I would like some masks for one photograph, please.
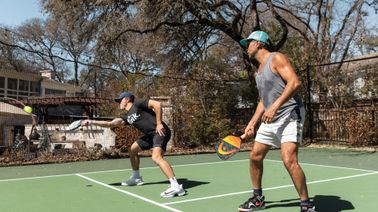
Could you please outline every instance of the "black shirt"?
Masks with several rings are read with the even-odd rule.
[[[131,125],[146,134],[155,133],[156,131],[156,115],[154,111],[152,109],[148,108],[148,101],[150,100],[142,99],[135,99],[135,100],[131,108],[124,114],[120,117],[126,122],[126,125]],[[169,130],[168,126],[163,122],[162,123],[164,127],[164,128]]]

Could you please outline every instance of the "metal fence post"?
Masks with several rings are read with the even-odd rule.
[[[312,144],[313,140],[313,125],[314,127],[313,118],[312,106],[311,93],[311,84],[310,67],[308,63],[306,67],[307,79],[307,88],[308,104],[307,109],[308,107],[309,121],[309,133],[310,141]]]

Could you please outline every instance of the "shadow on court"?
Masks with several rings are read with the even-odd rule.
[[[341,199],[339,196],[325,195],[317,195],[314,197],[314,201],[316,205],[317,211],[322,212],[322,211],[327,212],[337,212],[341,211],[354,209],[354,207],[352,203],[346,200]]]
[[[179,184],[183,184],[183,187],[186,189],[192,188],[198,186],[206,184],[208,184],[211,182],[206,182],[200,181],[190,180],[186,178],[179,178],[177,180]],[[142,185],[144,186],[148,185],[161,184],[169,184],[169,181],[167,180],[163,180],[165,181],[150,182],[146,182]],[[119,182],[110,184],[108,185],[115,186],[121,186],[121,182]]]
[[[354,207],[352,203],[346,200],[342,200],[339,196],[316,195],[312,200],[314,201],[316,207],[316,211],[319,212],[338,212],[346,210],[350,210],[354,209]],[[280,208],[295,207],[299,207],[300,203],[300,201],[297,197],[297,199],[290,199],[274,201],[266,201],[267,207],[266,205],[266,209],[271,208]]]

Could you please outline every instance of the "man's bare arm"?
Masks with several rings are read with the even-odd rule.
[[[156,115],[156,122],[157,124],[161,124],[162,122],[162,110],[161,103],[157,101],[153,100],[149,100],[148,105],[149,108],[154,110],[154,111]]]
[[[279,108],[294,95],[301,85],[301,83],[296,74],[288,59],[285,55],[281,53],[277,53],[274,58],[273,63],[273,68],[282,78],[285,81],[286,85],[284,90],[280,97],[271,105],[277,108]]]
[[[104,127],[110,128],[111,127],[121,126],[125,124],[124,120],[120,118],[116,118],[111,121],[93,120],[83,120],[82,124],[81,124],[82,126],[93,125]]]
[[[156,133],[157,133],[162,136],[164,135],[164,127],[162,123],[162,110],[161,103],[157,101],[153,100],[149,100],[148,105],[149,108],[153,109],[156,115]]]

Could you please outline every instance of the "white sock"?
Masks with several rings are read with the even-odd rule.
[[[170,178],[169,177],[170,184],[171,182],[171,187],[177,187],[175,188],[179,187],[179,185],[177,179],[174,177]]]
[[[132,177],[136,178],[140,178],[140,175],[139,170],[132,170]]]

